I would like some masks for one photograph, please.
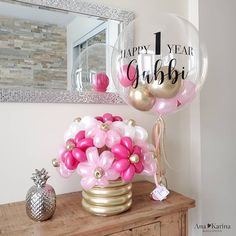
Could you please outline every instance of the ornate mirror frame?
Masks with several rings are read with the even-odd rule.
[[[0,102],[35,103],[67,103],[90,104],[122,104],[124,103],[117,93],[109,93],[87,92],[75,92],[63,90],[42,89],[30,88],[22,88],[0,88]],[[135,18],[134,13],[132,12],[99,4],[74,0],[22,0],[14,2],[17,4],[26,4],[35,5],[41,7],[48,7],[65,11],[73,12],[81,14],[90,15],[103,18],[117,20],[122,22],[126,25]],[[2,0],[5,2],[12,2],[7,0]]]

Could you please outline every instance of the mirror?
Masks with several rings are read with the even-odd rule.
[[[7,98],[7,94],[14,92],[14,98],[19,93],[22,101],[22,95],[25,102],[51,102],[52,96],[57,97],[53,102],[84,102],[79,99],[82,95],[85,102],[91,102],[91,95],[95,99],[92,103],[109,103],[107,98],[110,96],[115,103],[121,102],[115,92],[111,77],[109,80],[109,85],[104,91],[100,91],[88,86],[82,84],[91,83],[96,74],[101,72],[110,77],[110,62],[112,47],[114,45],[119,34],[128,22],[133,19],[133,13],[95,4],[77,1],[43,0],[32,0],[18,1],[6,0],[0,2],[0,77],[1,101],[5,102],[8,100],[12,101],[12,97]],[[82,60],[84,65],[77,70],[76,64],[80,63]],[[37,94],[45,97],[41,101]],[[19,98],[15,98],[15,102],[19,102]],[[83,96],[89,96],[86,100]],[[66,97],[66,101],[62,100]]]

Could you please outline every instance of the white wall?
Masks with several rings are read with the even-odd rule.
[[[150,132],[156,118],[150,115],[138,112],[125,105],[121,106],[95,105],[83,105],[77,104],[73,105],[63,104],[0,104],[0,109],[1,113],[0,120],[0,141],[1,145],[0,152],[0,161],[1,159],[0,171],[2,178],[0,178],[0,187],[5,190],[0,193],[0,203],[19,200],[23,200],[27,190],[32,184],[29,178],[34,168],[40,168],[44,167],[50,171],[51,177],[50,182],[55,188],[58,193],[73,191],[80,189],[79,179],[75,176],[68,180],[61,179],[51,165],[51,159],[55,156],[62,141],[64,131],[75,116],[94,115],[101,114],[108,111],[128,118],[133,117]],[[191,153],[190,140],[190,110],[186,109],[178,113],[170,116],[166,119],[167,127],[167,154],[170,161],[175,168],[183,170],[179,173],[168,169],[169,183],[170,187],[184,194],[192,195],[190,175],[191,177],[190,160]],[[155,21],[158,12],[171,12],[176,13],[184,17],[188,18],[188,0],[173,1],[169,0],[151,0],[147,1],[141,0],[122,0],[118,1],[112,0],[97,0],[97,2],[130,10],[135,12],[137,19],[137,29],[142,29],[142,27],[148,27],[150,20]]]
[[[207,82],[201,94],[201,142],[202,150],[201,154],[202,158],[202,223],[231,224],[232,230],[225,230],[221,233],[214,233],[214,235],[227,235],[232,236],[236,235],[236,203],[235,198],[236,192],[235,187],[236,173],[235,169],[236,163],[235,153],[236,127],[235,123],[236,117],[236,99],[234,98],[236,85],[235,75],[236,35],[236,29],[235,25],[236,19],[235,11],[236,7],[236,2],[232,0],[227,0],[223,1],[217,0],[200,0],[200,31],[202,39],[206,42],[208,50],[209,66]],[[207,233],[202,235],[208,235]]]

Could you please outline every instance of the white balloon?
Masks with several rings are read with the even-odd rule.
[[[146,141],[148,138],[148,132],[146,131],[147,130],[139,126],[135,126],[135,140],[139,140]]]

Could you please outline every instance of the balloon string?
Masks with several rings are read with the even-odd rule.
[[[165,172],[165,167],[162,162],[164,161],[164,162],[168,167],[170,169],[176,171],[175,168],[173,168],[167,159],[165,149],[165,142],[164,144],[165,138],[165,124],[163,119],[160,115],[153,129],[153,141],[155,146],[157,163],[157,172],[155,176],[154,175],[154,180],[157,186],[165,180],[167,186],[167,183],[165,175],[166,171]]]

